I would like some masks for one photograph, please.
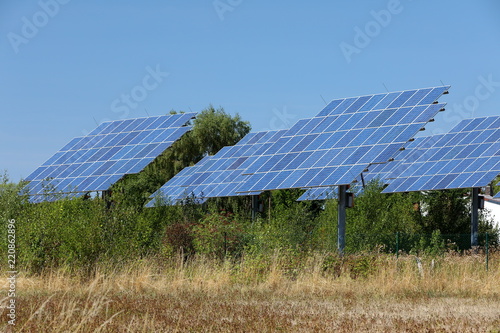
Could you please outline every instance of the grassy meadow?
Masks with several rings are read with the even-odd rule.
[[[322,253],[311,253],[298,256],[276,251],[270,256],[245,256],[225,261],[199,256],[186,260],[180,255],[165,259],[147,259],[112,267],[98,267],[90,276],[72,273],[63,268],[48,270],[36,275],[20,274],[17,280],[17,311],[16,332],[500,332],[500,252],[490,254],[488,272],[485,268],[485,255],[463,255],[451,254],[432,257],[399,256],[368,253],[343,257]],[[2,298],[2,317],[6,316],[6,298]]]

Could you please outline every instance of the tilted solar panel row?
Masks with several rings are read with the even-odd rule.
[[[427,137],[420,140],[417,145],[411,145],[406,156],[397,161],[388,175],[389,185],[384,191],[385,193],[448,189],[482,187],[488,185],[494,178],[500,174],[500,117],[495,116],[463,120],[448,133]]]
[[[195,115],[195,113],[180,114],[104,122],[86,136],[73,139],[25,179],[30,182],[25,189],[32,196],[32,201],[43,201],[44,196],[47,200],[61,197],[61,193],[67,193],[66,197],[72,197],[74,192],[105,191],[126,174],[132,174],[140,172],[158,156],[171,146],[174,142],[191,129],[189,126],[185,126]]]
[[[354,180],[372,163],[385,163],[395,156],[400,149],[431,120],[434,115],[444,108],[445,104],[436,104],[437,98],[446,93],[449,87],[436,87],[423,89],[350,98],[332,101],[314,118],[300,120],[252,164],[242,173],[249,176],[237,191],[243,193],[279,189],[321,187],[350,184]]]

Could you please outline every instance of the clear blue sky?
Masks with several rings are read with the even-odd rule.
[[[463,118],[500,114],[500,0],[456,1],[405,0],[397,1],[297,1],[227,0],[162,1],[30,0],[21,1],[7,0],[0,3],[0,169],[6,169],[14,182],[24,178],[72,138],[90,132],[101,121],[164,114],[173,109],[179,111],[199,111],[211,104],[250,121],[254,131],[288,127],[301,118],[313,117],[324,105],[323,100],[383,92],[401,90],[451,84],[450,94],[440,99],[449,106],[428,128],[427,134],[446,131]]]

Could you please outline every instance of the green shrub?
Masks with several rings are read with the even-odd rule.
[[[213,212],[208,214],[192,227],[194,248],[196,252],[201,254],[212,255],[219,258],[225,258],[227,254],[236,255],[240,255],[243,248],[243,238],[244,230],[241,224],[236,221],[233,214],[225,211]]]

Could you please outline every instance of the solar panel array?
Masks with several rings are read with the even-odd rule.
[[[377,179],[386,184],[395,183],[387,188],[385,192],[395,192],[393,187],[400,183],[400,188],[398,192],[417,191],[428,189],[470,188],[473,184],[475,177],[485,178],[476,185],[482,187],[489,184],[494,177],[500,173],[497,169],[500,167],[495,161],[499,155],[487,157],[493,152],[500,154],[499,137],[500,133],[495,128],[496,117],[481,118],[483,126],[476,127],[476,131],[469,131],[469,139],[461,141],[450,139],[441,152],[447,151],[448,155],[439,156],[439,154],[432,156],[433,152],[428,149],[439,149],[438,140],[442,140],[445,134],[425,137],[417,137],[405,147],[405,150],[401,151],[396,155],[395,160],[387,163],[370,165],[368,172],[363,173],[365,182]],[[306,191],[297,201],[310,200],[323,200],[335,197],[334,189],[328,190],[317,188]],[[467,178],[460,184],[447,183],[437,186],[446,176],[450,175],[447,170],[467,159],[462,165],[464,169],[456,168],[453,175],[448,178],[464,174],[463,178]],[[465,154],[472,149],[471,145],[476,146],[482,144],[483,153],[477,160],[471,157],[480,152],[477,151],[468,157],[456,156],[451,158],[455,152],[461,151]],[[449,139],[453,133],[457,134],[456,129],[462,128],[466,129],[468,124],[474,127],[473,119],[468,119],[459,124],[447,134]],[[407,179],[411,177],[421,177],[419,184],[415,181],[406,188],[402,185],[403,180],[412,181]],[[474,160],[479,166],[482,161],[486,162],[477,170],[470,164]],[[432,167],[438,168],[448,160],[447,167],[436,171]],[[468,140],[477,134],[474,141],[469,142],[469,148],[465,147]],[[434,177],[432,183],[425,186],[425,180]],[[458,142],[462,149],[455,147],[454,142]],[[481,129],[481,127],[487,126],[489,121],[491,128]],[[500,192],[494,196],[500,199]],[[488,166],[492,166],[491,170],[487,170]],[[411,167],[421,170],[407,169]],[[477,125],[481,120],[475,120]],[[472,177],[473,173],[479,175]],[[489,150],[485,149],[490,144]],[[437,164],[438,160],[443,163]],[[423,183],[425,187],[419,186]]]
[[[242,195],[235,191],[245,178],[242,173],[253,161],[276,142],[287,130],[277,130],[252,133],[248,134],[234,146],[228,146],[223,148],[213,156],[208,156],[193,166],[184,169],[171,179],[155,193],[152,196],[153,199],[146,205],[150,207],[161,203],[172,204],[190,198],[203,198],[237,196]],[[246,193],[243,195],[255,194],[259,194],[260,192]]]
[[[463,120],[448,133],[423,138],[414,144],[409,146],[408,153],[396,164],[388,175],[389,185],[383,192],[387,193],[432,190],[481,187],[488,185],[494,178],[500,174],[500,116],[485,117]]]
[[[314,118],[300,120],[275,143],[271,146],[244,171],[244,175],[250,175],[237,191],[243,193],[279,189],[318,187],[349,184],[355,179],[372,163],[384,163],[394,156],[445,104],[436,104],[437,99],[450,88],[448,87],[438,87],[333,100]]]
[[[86,136],[75,138],[56,153],[25,179],[31,182],[25,187],[33,202],[53,200],[62,196],[69,197],[77,196],[89,191],[104,191],[126,174],[138,173],[188,131],[192,128],[185,125],[195,116],[195,113],[180,114],[104,122]]]

